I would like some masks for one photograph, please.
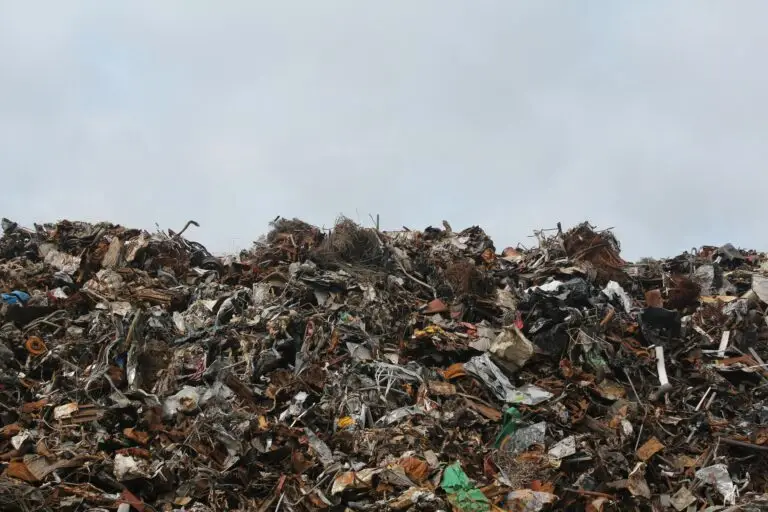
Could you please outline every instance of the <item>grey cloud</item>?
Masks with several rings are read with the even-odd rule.
[[[477,223],[487,229],[500,246],[529,241],[531,229],[588,220],[604,227],[615,226],[628,257],[671,254],[704,243],[732,243],[761,247],[768,177],[763,167],[768,151],[762,140],[768,126],[768,75],[760,65],[768,43],[768,35],[761,26],[768,9],[764,2],[622,2],[406,1],[248,2],[0,2],[0,163],[4,202],[1,214],[25,223],[62,218],[104,219],[144,228],[181,226],[190,216],[203,224],[193,235],[218,252],[244,246],[265,230],[267,221],[280,213],[329,226],[340,212],[367,223],[369,213],[380,213],[384,227],[437,225],[445,217],[456,227]]]

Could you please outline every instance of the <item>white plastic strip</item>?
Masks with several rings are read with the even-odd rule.
[[[725,357],[725,351],[728,347],[730,335],[730,331],[727,330],[723,332],[720,343],[718,351],[718,357],[723,358]]]
[[[659,377],[660,382],[662,386],[668,385],[669,383],[665,365],[664,356],[664,350],[662,346],[655,346],[655,353],[657,360],[657,370]]]

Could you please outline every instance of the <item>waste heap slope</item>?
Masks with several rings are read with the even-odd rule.
[[[218,257],[184,236],[194,221],[178,233],[65,221],[26,228],[4,218],[0,243],[0,510],[224,511],[309,510],[605,511],[634,510],[764,510],[768,505],[765,456],[768,449],[768,327],[768,260],[763,253],[713,245],[665,260],[623,261],[615,235],[587,224],[534,232],[533,246],[498,249],[479,226],[455,232],[446,221],[441,228],[384,232],[341,218],[331,231],[294,219],[277,218],[268,235],[236,256]]]

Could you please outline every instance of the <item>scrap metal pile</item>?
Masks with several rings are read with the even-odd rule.
[[[584,223],[570,230],[538,231],[532,248],[507,248],[499,253],[480,227],[454,232],[449,225],[417,231],[382,232],[342,219],[328,232],[298,220],[277,219],[269,235],[235,257],[218,258],[180,233],[139,231],[105,223],[61,222],[27,229],[4,219],[0,250],[0,510],[239,511],[383,510],[462,511],[764,510],[768,505],[768,391],[767,344],[768,260],[764,255],[727,246],[703,248],[665,261],[624,262],[615,236]]]

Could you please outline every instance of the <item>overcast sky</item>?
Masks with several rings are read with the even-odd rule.
[[[248,246],[277,214],[329,227],[339,213],[370,225],[369,214],[380,213],[382,228],[421,228],[448,220],[456,230],[477,223],[492,235],[498,248],[529,240],[532,229],[589,220],[601,227],[615,226],[625,258],[671,255],[694,246],[726,242],[768,250],[768,30],[768,1],[486,1],[482,0],[292,1],[0,1],[0,184],[3,200],[0,214],[27,225],[61,218],[110,221],[134,227],[179,229],[191,217],[202,225],[189,234],[218,253]]]

